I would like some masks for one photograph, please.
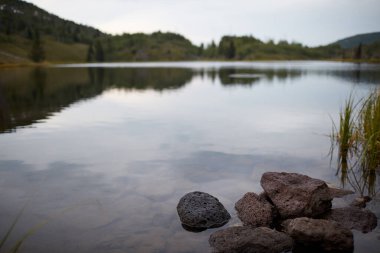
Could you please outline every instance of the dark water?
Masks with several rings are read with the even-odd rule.
[[[351,92],[357,97],[363,96],[380,84],[380,65],[319,62],[204,63],[161,63],[82,65],[60,66],[49,68],[16,68],[0,70],[0,239],[25,204],[25,209],[13,232],[7,247],[11,247],[26,231],[45,221],[49,221],[24,242],[21,252],[209,252],[208,237],[215,229],[196,233],[187,232],[181,226],[176,211],[177,202],[182,195],[193,190],[205,191],[219,198],[234,218],[225,226],[239,225],[233,205],[246,191],[262,191],[259,183],[262,173],[268,171],[283,171],[303,173],[339,186],[340,182],[335,173],[335,163],[330,167],[329,150],[330,144],[331,118],[337,121],[339,110]],[[376,252],[380,246],[380,229],[376,228],[373,232],[365,235],[355,231],[355,252]],[[380,197],[376,196],[369,208],[380,217]],[[334,204],[342,205],[345,200],[339,200]]]

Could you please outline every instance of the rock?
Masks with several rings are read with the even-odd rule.
[[[365,196],[363,197],[358,197],[353,200],[350,204],[351,207],[355,207],[364,208],[366,207],[366,203],[372,200],[371,199],[369,196]]]
[[[229,213],[219,201],[218,199],[206,193],[197,191],[195,192],[188,193],[181,198],[177,206],[177,211],[180,218],[182,224],[188,227],[196,229],[219,227],[223,225],[228,222],[231,217]]]
[[[283,222],[284,231],[293,238],[295,245],[295,252],[306,252],[310,251],[323,252],[352,252],[354,244],[352,232],[347,228],[343,227],[336,222],[327,220],[303,217]]]
[[[254,228],[246,226],[241,226],[237,227],[232,227],[214,232],[210,237],[209,240],[210,245],[215,253],[238,253],[242,252],[247,253],[277,253],[289,251],[292,249],[293,243],[292,239],[284,233],[280,232],[264,227]]]
[[[331,209],[331,198],[329,189],[324,181],[295,173],[286,173],[268,172],[263,174],[261,181],[261,185],[270,199],[277,209],[282,219],[301,217],[315,217],[324,213]]]
[[[347,195],[354,194],[354,192],[350,190],[343,189],[331,187],[329,187],[330,194],[331,198],[339,198],[343,197]]]
[[[341,225],[347,228],[351,229],[355,229],[364,232],[362,233],[367,233],[373,230],[377,225],[377,218],[375,214],[368,210],[355,207],[346,207],[340,208],[333,209],[322,217],[325,219],[335,221]]]
[[[274,216],[274,208],[266,199],[261,197],[254,193],[249,192],[244,195],[235,205],[239,219],[245,224],[243,225],[249,225],[255,227],[261,227],[263,226],[268,227],[272,225]]]

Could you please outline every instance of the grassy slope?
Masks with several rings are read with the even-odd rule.
[[[57,63],[62,62],[84,62],[86,58],[88,47],[87,45],[80,43],[65,43],[59,42],[55,40],[50,37],[44,37],[43,40],[45,51],[46,57],[46,61],[51,62]],[[29,59],[29,53],[32,46],[32,41],[17,35],[13,35],[11,36],[2,36],[0,40],[0,64],[9,63],[32,63]]]

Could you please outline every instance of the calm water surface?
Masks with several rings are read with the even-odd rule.
[[[0,239],[24,205],[24,213],[16,226],[7,247],[11,247],[25,232],[44,221],[49,221],[24,243],[21,252],[209,252],[208,237],[215,229],[194,233],[188,232],[181,227],[176,211],[178,201],[185,193],[196,190],[205,191],[219,198],[234,218],[224,227],[239,224],[233,204],[248,191],[261,192],[260,179],[263,172],[270,171],[282,171],[303,173],[339,186],[341,181],[335,174],[336,164],[330,165],[329,157],[331,118],[337,120],[340,108],[351,92],[358,97],[363,96],[380,84],[380,65],[321,62],[288,62],[232,63],[180,62],[176,63],[135,63],[62,65],[49,68],[13,68],[0,70]],[[380,246],[380,229],[376,228],[373,232],[365,235],[355,231],[355,252],[376,252]],[[370,208],[380,217],[380,196],[370,203]],[[333,204],[341,205],[345,200],[338,200]]]

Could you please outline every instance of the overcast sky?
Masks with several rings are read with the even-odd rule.
[[[232,0],[228,1],[220,0],[63,0],[26,0],[44,9],[63,18],[84,24],[93,26],[105,32],[115,34],[141,32],[149,33],[157,30],[177,32],[185,36],[198,45],[202,42],[208,43],[213,39],[217,42],[222,35],[252,35],[265,41],[271,39],[277,40],[284,39],[291,41],[297,41],[310,46],[326,44],[341,38],[361,33],[380,31],[380,0]]]

